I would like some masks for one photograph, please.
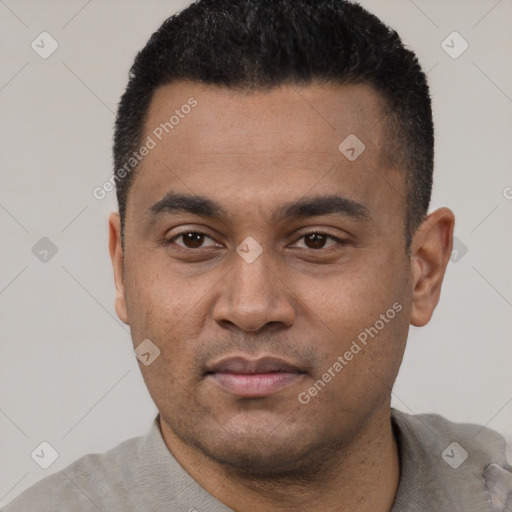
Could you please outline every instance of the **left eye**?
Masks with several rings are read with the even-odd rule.
[[[343,240],[328,234],[324,233],[317,232],[313,232],[301,236],[299,240],[304,239],[305,248],[314,250],[323,249],[327,247],[330,247],[339,243],[343,243]],[[332,242],[331,244],[326,246],[328,239]]]

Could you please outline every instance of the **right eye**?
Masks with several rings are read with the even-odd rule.
[[[188,230],[177,234],[170,238],[165,240],[165,245],[169,245],[173,243],[183,248],[192,250],[196,249],[200,249],[203,247],[213,246],[217,245],[215,241],[210,237],[204,233],[197,231],[192,231]],[[206,238],[210,240],[214,243],[207,246],[202,246]],[[181,239],[182,243],[176,242]]]

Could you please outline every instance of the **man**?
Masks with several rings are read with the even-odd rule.
[[[135,60],[118,112],[113,150],[119,211],[110,216],[110,251],[115,275],[117,315],[129,326],[142,374],[159,412],[147,436],[127,441],[105,454],[88,455],[25,492],[5,510],[15,511],[291,511],[511,511],[512,468],[507,462],[503,437],[487,428],[453,423],[437,415],[411,416],[390,408],[390,394],[401,362],[410,325],[422,326],[428,323],[437,304],[452,245],[454,215],[445,207],[427,214],[432,184],[434,136],[428,84],[414,54],[404,48],[398,35],[358,5],[339,0],[202,0],[164,22]]]

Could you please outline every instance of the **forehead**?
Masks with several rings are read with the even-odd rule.
[[[356,133],[369,148],[381,144],[380,122],[382,118],[382,97],[372,86],[364,84],[337,85],[333,84],[318,84],[306,86],[286,85],[270,89],[248,92],[190,82],[177,82],[158,88],[155,92],[150,105],[144,131],[149,135],[192,98],[198,103],[171,130],[172,137],[166,139],[165,143],[176,149],[184,144],[189,152],[231,153],[256,150],[263,151],[287,150],[294,151],[332,153],[333,145],[336,151],[340,137]],[[192,137],[199,127],[201,131],[201,137]],[[274,136],[279,134],[279,141]]]
[[[192,82],[176,82],[156,89],[146,118],[143,142],[152,141],[152,148],[142,160],[131,192],[136,210],[146,209],[172,190],[212,197],[219,202],[245,204],[259,202],[259,210],[265,209],[265,202],[274,206],[281,200],[303,197],[310,191],[320,194],[336,192],[356,201],[369,195],[377,204],[388,193],[401,187],[400,182],[389,184],[398,177],[382,167],[381,153],[386,141],[381,125],[383,113],[381,96],[370,85],[288,85],[266,90],[246,92]]]

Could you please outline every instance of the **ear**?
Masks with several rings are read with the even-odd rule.
[[[451,255],[453,240],[453,232],[455,220],[453,212],[447,208],[441,208],[428,215],[416,232],[411,245],[412,270],[412,305],[410,319],[410,323],[415,326],[420,327],[428,323],[439,300],[442,283],[447,265]]]
[[[124,291],[123,272],[123,251],[121,243],[121,226],[120,217],[118,212],[112,212],[109,217],[109,249],[113,267],[115,285],[116,289],[115,309],[118,316],[126,325],[128,323],[126,304]]]

